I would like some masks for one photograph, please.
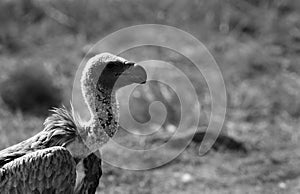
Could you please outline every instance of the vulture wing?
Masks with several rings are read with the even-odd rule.
[[[11,161],[7,163],[0,168],[0,189],[1,193],[7,194],[14,193],[43,193],[62,194],[66,194],[73,193],[76,179],[76,165],[74,160],[68,150],[60,146],[55,146],[48,148],[44,149],[35,151],[31,153],[26,154]]]
[[[83,160],[83,164],[84,176],[82,180],[76,185],[75,194],[95,194],[98,186],[99,184],[99,180],[102,174],[101,165],[100,152],[98,151],[91,154],[85,158]]]

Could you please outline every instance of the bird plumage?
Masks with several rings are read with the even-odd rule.
[[[39,150],[54,146],[62,146],[64,147],[78,136],[78,130],[77,128],[81,125],[76,124],[73,116],[69,113],[65,107],[61,108],[56,108],[52,110],[53,114],[46,119],[44,123],[44,129],[40,132],[34,136],[28,139],[17,144],[0,151],[0,167],[9,162],[26,154]]]
[[[97,187],[102,173],[101,168],[101,161],[98,150],[103,145],[114,135],[118,127],[118,110],[115,95],[116,90],[127,85],[134,83],[145,83],[147,76],[145,70],[139,66],[135,66],[124,59],[108,53],[103,53],[92,58],[88,61],[82,75],[81,86],[85,102],[89,109],[92,118],[88,122],[82,123],[74,116],[74,109],[71,114],[65,107],[61,108],[54,108],[51,115],[45,120],[43,130],[34,136],[24,141],[0,151],[0,189],[1,193],[77,193],[95,193]],[[76,164],[83,162],[84,176],[75,187],[76,175]]]
[[[101,164],[101,160],[99,155],[98,153],[94,153],[92,154],[91,154],[87,157],[83,159],[82,163],[85,176],[84,176],[82,180],[80,180],[75,189],[75,193],[86,194],[93,194],[95,193],[99,183],[99,180],[102,174]]]
[[[76,171],[75,166],[75,162],[72,156],[68,150],[63,147],[59,146],[38,150],[15,159],[3,165],[0,169],[0,183],[1,193],[5,194],[20,193],[39,193],[68,194],[73,193],[73,188],[75,184]]]

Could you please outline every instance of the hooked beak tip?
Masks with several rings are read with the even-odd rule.
[[[135,84],[136,83],[141,84],[145,84],[147,80],[147,74],[145,70],[142,66],[135,64],[134,65],[131,69],[132,77],[132,78]]]

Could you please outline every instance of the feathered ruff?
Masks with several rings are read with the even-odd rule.
[[[44,123],[44,129],[43,131],[48,133],[49,134],[46,145],[49,147],[54,146],[62,146],[64,147],[72,141],[77,137],[79,136],[78,134],[78,130],[81,126],[74,117],[73,113],[72,115],[63,105],[63,108],[55,108],[51,109],[52,115],[47,118]]]
[[[40,132],[34,136],[28,139],[17,144],[0,151],[0,167],[7,163],[28,153],[34,152],[34,151],[47,148],[55,146],[62,146],[64,147],[74,140],[78,137],[78,128],[82,126],[76,120],[72,114],[63,106],[62,108],[54,108],[51,110],[52,114],[45,120],[44,125],[44,129]]]

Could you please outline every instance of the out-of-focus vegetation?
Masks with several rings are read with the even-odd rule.
[[[18,64],[20,67],[15,70],[7,75],[9,77],[1,84],[0,89],[2,99],[7,106],[12,110],[15,111],[18,109],[25,113],[32,113],[38,116],[44,116],[48,114],[47,110],[55,106],[61,106],[62,95],[62,91],[56,86],[54,81],[55,77],[51,77],[43,67],[39,65],[22,65]]]
[[[174,26],[191,33],[206,45],[217,61],[223,73],[228,94],[227,117],[223,131],[250,147],[246,156],[230,152],[221,153],[213,151],[204,157],[200,157],[195,153],[199,145],[192,145],[169,165],[152,171],[126,171],[104,164],[104,172],[98,193],[281,193],[300,193],[299,179],[300,147],[299,140],[300,104],[300,2],[296,0],[209,0],[193,0],[189,1],[175,0],[155,0],[151,1],[131,0],[86,0],[47,1],[35,0],[2,0],[0,4],[0,81],[1,85],[0,112],[0,148],[6,147],[31,136],[42,128],[43,117],[28,113],[21,107],[30,107],[43,113],[50,106],[54,106],[61,103],[69,104],[74,74],[88,46],[111,32],[132,25],[148,23],[156,23]],[[189,113],[181,112],[173,105],[178,103],[177,98],[171,91],[158,84],[156,88],[149,88],[134,101],[140,104],[133,109],[137,120],[147,121],[149,116],[147,111],[148,104],[157,99],[165,103],[168,114],[164,127],[166,131],[176,125],[179,117]],[[210,99],[207,87],[204,81],[196,89],[206,113],[210,111]],[[179,56],[171,57],[160,51],[154,49],[151,53],[161,59],[173,63],[189,64],[188,61]],[[127,144],[142,144],[143,140],[120,136],[120,142]],[[37,99],[41,95],[45,106],[41,105]],[[163,99],[166,93],[171,95],[171,100]],[[127,157],[128,162],[139,159]],[[193,79],[193,71],[189,70],[189,76]],[[181,45],[193,51],[190,45]],[[64,92],[59,94],[55,90]]]

